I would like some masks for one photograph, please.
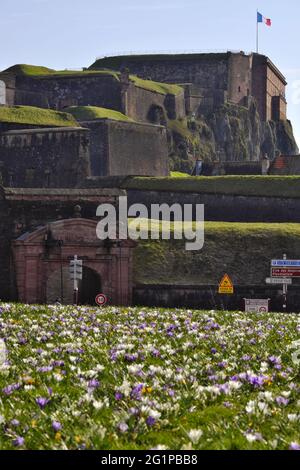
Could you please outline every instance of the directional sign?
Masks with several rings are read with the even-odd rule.
[[[267,313],[269,309],[269,300],[271,299],[244,299],[245,301],[245,312],[260,313]]]
[[[108,301],[108,297],[107,299],[106,295],[102,294],[98,294],[95,299],[95,302],[100,306],[104,306]]]
[[[283,260],[271,260],[271,266],[274,267],[296,267],[300,269],[300,260],[285,260],[281,259]]]
[[[228,274],[225,274],[222,279],[219,285],[219,294],[233,294],[234,290],[234,287],[232,282]]]
[[[69,269],[70,275],[71,280],[82,280],[83,274],[83,262],[82,260],[78,260],[77,257],[74,257],[74,259],[70,261],[70,265]]]
[[[266,278],[266,283],[269,284],[287,284],[291,285],[292,283],[292,279],[290,278]]]
[[[300,269],[298,268],[276,268],[272,267],[271,270],[271,277],[300,277]]]

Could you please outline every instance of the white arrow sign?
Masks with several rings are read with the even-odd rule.
[[[292,279],[290,278],[266,278],[266,283],[269,284],[290,284],[288,285],[292,284]]]

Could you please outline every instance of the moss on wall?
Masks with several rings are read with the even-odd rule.
[[[169,177],[154,178],[150,177],[138,177],[128,178],[122,185],[123,189],[177,192],[190,192],[206,194],[223,194],[247,196],[275,197],[296,198],[300,198],[300,176],[218,176],[216,177],[179,177],[175,178]]]
[[[105,108],[90,106],[72,106],[64,110],[72,115],[79,121],[84,121],[102,119],[109,119],[118,121],[135,122],[127,116],[117,111]]]
[[[80,127],[79,123],[76,120],[72,115],[64,112],[59,112],[48,109],[45,109],[27,106],[18,106],[8,107],[0,106],[0,122],[7,123],[24,124],[37,126],[50,127]]]
[[[210,222],[205,224],[205,241],[203,249],[199,251],[186,251],[182,240],[155,241],[141,240],[135,250],[134,257],[134,279],[136,283],[157,284],[180,284],[185,285],[192,284],[217,285],[226,271],[237,285],[265,285],[265,279],[270,273],[270,259],[275,258],[281,258],[284,252],[292,259],[300,250],[300,224],[278,224],[224,223]],[[146,230],[146,221],[144,226]]]

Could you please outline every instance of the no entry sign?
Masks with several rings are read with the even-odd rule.
[[[104,306],[107,302],[108,301],[107,297],[103,294],[98,294],[95,299],[96,304],[100,306]]]

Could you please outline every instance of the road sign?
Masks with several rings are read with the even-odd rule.
[[[70,265],[69,269],[70,275],[71,280],[82,280],[83,274],[83,264],[82,260],[78,260],[77,257],[74,257],[74,259],[70,261]]]
[[[293,268],[276,268],[272,267],[271,270],[271,277],[300,277],[300,269],[292,267]]]
[[[278,278],[274,277],[276,278],[266,278],[266,283],[269,284],[287,284],[291,285],[292,283],[292,279],[290,278]]]
[[[269,310],[269,300],[271,299],[244,299],[245,301],[245,312],[252,313],[267,313]]]
[[[219,285],[219,294],[233,294],[234,290],[234,287],[232,282],[228,274],[225,274],[222,279]]]
[[[108,297],[107,299],[106,295],[102,294],[98,294],[95,299],[95,302],[100,306],[104,306],[108,301]]]
[[[297,268],[297,266],[300,270],[300,260],[289,260],[284,259],[280,260],[271,260],[271,266],[274,267],[293,267]]]

